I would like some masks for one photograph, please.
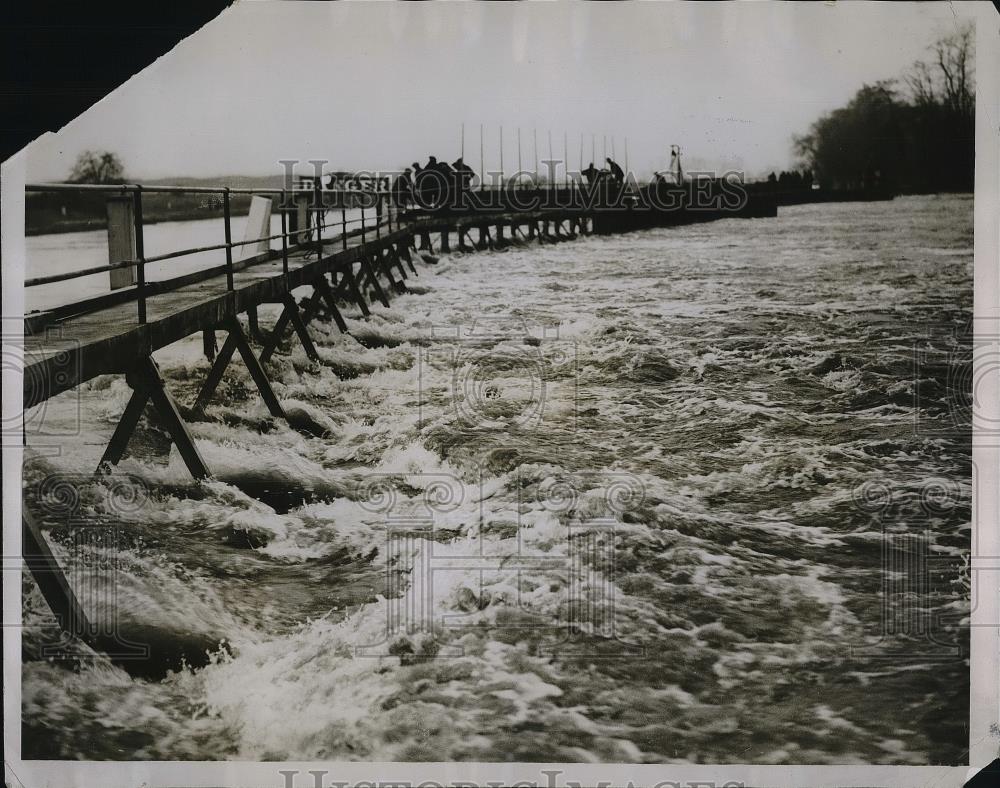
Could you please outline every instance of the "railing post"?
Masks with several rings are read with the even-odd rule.
[[[322,227],[325,218],[325,209],[321,187],[321,183],[316,187],[315,194],[317,200],[316,219],[317,261],[321,261],[323,254]]]
[[[282,263],[283,273],[285,277],[285,287],[287,291],[288,261],[287,214],[286,195],[285,190],[282,190],[282,205],[280,213],[281,219],[281,230],[282,236],[281,240],[282,246]]]
[[[341,194],[342,204],[341,212],[342,216],[342,246],[345,251],[348,247],[347,234],[346,205],[346,195]]]
[[[361,218],[362,240],[362,246],[366,245],[365,244],[366,238],[366,232],[364,208],[364,203],[362,200],[361,205]]]
[[[224,223],[226,250],[226,268],[227,290],[234,291],[233,259],[232,252],[231,229],[230,192],[229,187],[225,187],[223,191]]]
[[[142,191],[142,185],[136,185],[133,195],[134,203],[134,218],[136,253],[137,296],[138,320],[140,324],[145,324],[147,319],[146,307],[144,243],[143,230]]]

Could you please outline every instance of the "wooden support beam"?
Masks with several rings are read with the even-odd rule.
[[[493,248],[493,243],[488,230],[487,226],[479,226],[479,240],[476,246],[477,249],[484,250]]]
[[[433,245],[432,245],[429,232],[424,231],[420,233],[420,241],[419,250],[426,250],[432,253],[434,252]]]
[[[236,346],[240,353],[271,415],[281,418],[287,422],[288,418],[251,346],[242,330],[238,319],[233,317],[228,325],[229,337],[235,337]]]
[[[217,350],[217,345],[214,329],[205,329],[202,333],[204,355],[210,362],[214,360]]]
[[[201,390],[193,407],[194,411],[203,411],[204,407],[214,393],[235,351],[239,351],[271,415],[288,420],[286,415],[247,339],[237,318],[233,317],[221,326],[228,332],[227,339]]]
[[[450,253],[449,228],[443,228],[440,234],[440,249],[442,253]]]
[[[123,457],[129,441],[144,411],[149,398],[149,392],[145,387],[133,388],[133,392],[99,463],[99,468],[105,465],[116,465]]]
[[[247,310],[248,324],[250,335],[254,340],[260,344],[265,344],[267,339],[261,330],[259,324],[257,309],[256,304]]]
[[[361,259],[361,267],[362,271],[367,273],[370,284],[377,297],[384,307],[388,308],[390,305],[387,295],[378,280],[377,275],[369,257],[366,256]],[[357,292],[357,282],[352,271],[350,281]],[[360,298],[360,291],[357,296]]]
[[[42,595],[55,617],[59,626],[67,636],[91,643],[95,632],[48,544],[40,527],[26,506],[22,503],[22,556]]]
[[[385,249],[380,250],[379,254],[383,257],[388,267],[395,265],[399,270],[401,278],[404,280],[409,278],[409,277],[400,257],[395,252],[391,246]]]
[[[236,340],[234,334],[230,332],[214,362],[205,381],[202,386],[192,408],[195,413],[203,413],[204,407],[211,398],[217,388],[230,361],[236,350]]]
[[[264,365],[269,361],[282,337],[290,319],[287,308],[282,310],[274,327],[263,343],[263,348],[259,357],[259,361]]]
[[[304,348],[309,359],[313,361],[320,361],[319,356],[299,312],[298,306],[290,293],[284,298],[285,310],[289,315],[290,321]]]
[[[389,282],[393,290],[398,293],[406,292],[406,288],[402,281],[397,281],[393,275],[390,267],[385,259],[380,254],[376,260],[379,267]]]
[[[153,359],[148,356],[126,374],[126,380],[133,390],[133,394],[100,463],[116,464],[121,459],[148,400],[152,402],[164,426],[170,435],[191,475],[196,479],[207,478],[210,474],[180,413],[175,402],[169,393]]]
[[[408,248],[403,243],[398,243],[395,247],[397,256],[405,261],[414,274],[417,275],[417,270],[414,264],[413,256]]]
[[[371,317],[372,315],[364,296],[358,286],[358,281],[354,275],[354,263],[348,263],[347,268],[340,273],[340,283],[337,287],[343,286],[354,300],[361,312],[366,317]]]
[[[314,297],[319,302],[320,298],[327,308],[341,333],[348,333],[348,328],[340,312],[336,305],[333,292],[324,274],[314,281]],[[366,303],[362,311],[369,315]],[[360,303],[364,303],[363,298]]]

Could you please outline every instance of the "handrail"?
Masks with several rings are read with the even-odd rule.
[[[159,262],[188,255],[237,247],[241,247],[278,239],[288,239],[312,232],[314,228],[307,228],[236,242],[218,244],[200,247],[195,247],[143,258],[143,264]],[[137,266],[140,260],[126,260],[110,264],[56,274],[26,279],[24,283],[25,288],[55,283]],[[363,217],[336,223],[340,225],[364,224]],[[345,239],[360,234],[362,228],[346,233]],[[377,225],[389,224],[387,220]]]
[[[52,183],[33,183],[25,184],[25,192],[75,192],[120,193],[133,192],[140,189],[146,194],[157,193],[182,193],[223,195],[227,187],[181,186],[166,185],[148,186],[141,184],[82,184],[59,182]],[[318,190],[310,188],[277,188],[256,187],[238,188],[229,188],[230,194],[258,195],[268,194],[272,195],[289,194],[315,194]],[[363,195],[368,196],[387,193],[380,190],[352,189],[328,189],[324,188],[318,191],[327,194]]]

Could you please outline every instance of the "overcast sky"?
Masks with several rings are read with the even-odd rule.
[[[478,171],[480,123],[486,127],[486,169],[499,165],[499,126],[504,125],[504,170],[516,169],[518,126],[525,169],[533,166],[533,129],[537,129],[539,158],[547,158],[549,130],[559,158],[567,134],[570,166],[577,169],[584,134],[584,165],[591,160],[592,134],[600,161],[605,143],[623,161],[626,136],[630,166],[642,173],[666,166],[671,142],[682,145],[687,166],[738,167],[753,175],[793,164],[792,139],[821,114],[845,103],[863,83],[898,76],[938,37],[953,31],[971,9],[948,3],[586,3],[302,3],[243,0],[66,127],[34,144],[28,159],[28,180],[64,179],[78,153],[87,147],[118,152],[131,178],[279,173],[279,159],[327,159],[335,169],[393,168],[433,153],[450,161],[459,156],[464,121],[466,160]]]

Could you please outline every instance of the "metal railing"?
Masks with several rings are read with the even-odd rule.
[[[383,223],[392,231],[392,212],[382,210],[389,196],[386,192],[355,189],[296,188],[288,189],[179,186],[146,186],[139,184],[26,184],[25,192],[74,193],[99,193],[118,196],[131,195],[135,252],[134,259],[26,279],[24,287],[35,287],[128,268],[136,268],[135,287],[138,320],[141,325],[147,321],[147,299],[149,295],[146,277],[146,265],[205,252],[225,250],[225,270],[227,291],[235,289],[233,249],[267,242],[269,256],[271,242],[280,239],[282,267],[285,277],[289,272],[289,254],[296,249],[308,250],[310,236],[315,235],[316,253],[322,258],[324,245],[323,229],[326,225],[326,213],[336,208],[328,202],[340,203],[340,226],[343,249],[348,249],[348,237],[359,234],[363,245],[370,228],[380,237]],[[204,194],[222,197],[224,243],[187,248],[151,256],[145,255],[143,204],[143,194]],[[281,232],[236,242],[232,240],[232,195],[249,195],[280,197]],[[288,215],[293,212],[298,217],[300,195],[310,198],[305,210],[306,226],[289,229]],[[359,218],[347,219],[347,205],[349,201],[359,203],[350,207],[362,210]],[[365,211],[377,213],[373,227]],[[361,225],[357,231],[348,228],[353,225]],[[310,215],[314,221],[309,225]]]

